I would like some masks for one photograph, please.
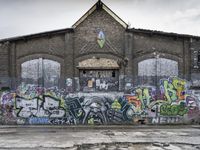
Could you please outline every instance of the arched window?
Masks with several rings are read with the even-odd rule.
[[[35,59],[27,61],[21,64],[21,77],[23,82],[31,84],[37,84],[45,87],[56,86],[58,85],[59,77],[60,79],[60,74],[61,70],[60,63],[57,62],[52,60],[45,59],[39,58],[40,59]]]
[[[160,76],[178,76],[178,62],[176,62],[176,61],[164,58],[152,58],[154,59],[150,59],[144,60],[138,63],[138,75],[141,76],[157,76],[155,75]]]
[[[140,80],[140,84],[146,84],[159,81],[159,79],[166,77],[173,76],[178,76],[178,62],[170,59],[162,58],[150,58],[152,59],[147,59],[142,61],[138,63],[138,75]]]

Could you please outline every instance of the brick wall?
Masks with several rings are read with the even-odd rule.
[[[8,76],[9,78],[9,52],[10,46],[9,42],[4,42],[6,43],[0,43],[0,67],[1,65],[0,70],[0,87],[9,86],[10,86],[10,82]]]
[[[200,41],[193,39],[190,40],[191,48],[190,46],[191,56],[191,77],[192,85],[195,87],[200,87],[200,62],[199,64],[198,60],[199,62],[198,55],[200,55]]]

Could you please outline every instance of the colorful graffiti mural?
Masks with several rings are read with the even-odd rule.
[[[182,119],[186,119],[192,118],[190,114],[191,112],[195,112],[198,114],[194,116],[198,119],[197,115],[199,115],[199,102],[198,98],[193,95],[191,95],[191,93],[188,89],[186,81],[176,77],[170,77],[172,78],[165,79],[161,79],[160,81],[160,85],[159,89],[156,89],[156,87],[137,87],[133,89],[132,90],[131,94],[127,96],[128,101],[134,105],[135,107],[134,111],[135,110],[141,114],[145,114],[149,117],[156,118],[157,121],[154,120],[153,122],[158,122],[158,117],[159,115],[162,119],[160,120],[169,120],[167,119],[163,119],[164,117],[166,118],[173,117],[179,117],[178,121],[182,115]],[[172,120],[178,120],[176,119],[172,119],[171,121],[160,121],[166,123],[170,122],[174,122]]]
[[[188,90],[187,83],[186,81],[176,77],[169,78],[160,80],[160,87],[146,86],[140,86],[132,88],[129,94],[108,93],[103,95],[98,93],[83,93],[85,94],[77,93],[69,94],[69,91],[58,89],[57,87],[45,88],[34,85],[26,84],[21,84],[16,91],[8,91],[2,93],[0,103],[1,107],[0,112],[0,121],[4,124],[54,124],[58,125],[90,124],[122,124],[127,123],[131,124],[140,122],[141,123],[159,124],[166,123],[181,123],[193,121],[197,119],[198,121],[200,114],[200,110],[199,99]]]

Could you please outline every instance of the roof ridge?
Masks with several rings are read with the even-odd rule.
[[[128,28],[128,24],[126,23],[117,15],[107,6],[100,0],[98,0],[85,14],[72,25],[72,28],[75,28],[81,23],[91,14],[96,10],[102,9],[104,10],[112,17],[120,24],[125,28]]]

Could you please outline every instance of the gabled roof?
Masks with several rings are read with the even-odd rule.
[[[108,7],[100,0],[97,1],[99,2],[95,3],[83,16],[71,27],[75,28],[81,23],[91,14],[96,10],[101,9],[105,10],[109,15],[110,15],[119,23],[125,28],[129,27],[128,26],[128,24],[127,24],[118,16]]]
[[[27,40],[29,39],[41,37],[46,36],[50,36],[58,34],[67,33],[73,33],[74,31],[74,29],[72,28],[67,28],[63,29],[55,30],[43,32],[33,34],[18,36],[9,38],[1,39],[0,40],[0,44],[1,42],[12,41],[23,40]]]
[[[125,28],[127,32],[140,33],[142,33],[152,35],[159,35],[171,37],[179,38],[192,38],[200,40],[200,36],[189,35],[185,34],[172,33],[160,31],[150,30],[143,29],[139,29],[133,28],[129,29],[127,24],[119,17],[100,0],[98,0],[98,2],[94,4],[94,6],[85,13],[72,27],[72,28],[61,29],[57,30],[42,32],[43,33],[38,33],[27,35],[20,36],[8,38],[2,39],[0,39],[0,43],[9,41],[26,40],[30,39],[35,38],[46,36],[49,36],[57,34],[66,33],[73,33],[75,28],[81,23],[91,14],[96,10],[98,9],[102,9],[106,11],[108,13],[118,22]]]
[[[200,39],[200,36],[191,35],[187,34],[182,34],[170,32],[159,31],[155,30],[143,29],[129,28],[131,29],[126,29],[127,32],[140,33],[142,33],[152,35],[160,35],[169,37],[182,38],[189,38]]]

